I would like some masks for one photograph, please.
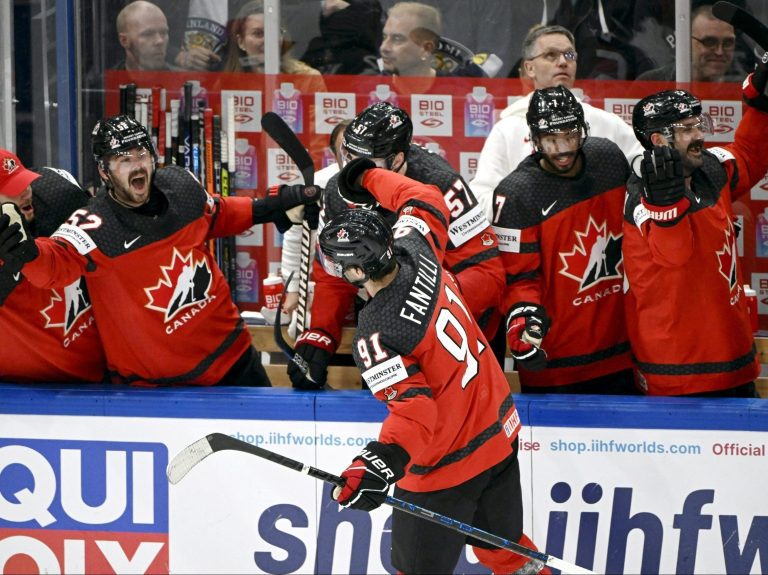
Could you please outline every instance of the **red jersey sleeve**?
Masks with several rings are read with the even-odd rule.
[[[331,336],[337,349],[341,339],[344,319],[354,302],[358,288],[337,277],[328,274],[316,259],[313,264],[313,272],[312,276],[315,282],[314,295],[311,310],[311,329],[321,329]]]
[[[249,197],[230,196],[222,198],[217,196],[217,201],[209,201],[204,213],[211,223],[211,228],[208,238],[226,237],[239,234],[250,228],[253,224],[253,199]]]
[[[62,288],[71,284],[79,277],[83,275],[89,262],[87,258],[78,252],[76,248],[70,244],[63,241],[50,238],[37,238],[35,241],[39,251],[39,256],[24,266],[23,271],[24,276],[34,285],[41,288]]]
[[[418,228],[429,239],[440,261],[443,261],[448,240],[448,223],[450,215],[439,188],[419,182],[391,171],[377,168],[365,171],[362,181],[363,186],[373,194],[383,207],[391,211],[398,212],[399,218],[394,228],[413,225]],[[418,220],[424,223],[421,226]]]

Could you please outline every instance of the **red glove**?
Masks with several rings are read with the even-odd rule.
[[[540,346],[543,338],[546,334],[551,322],[543,307],[537,304],[522,302],[513,307],[507,319],[507,341],[513,358],[522,366],[531,371],[538,371],[546,368],[546,353]]]
[[[371,511],[379,507],[386,498],[390,487],[405,475],[405,467],[410,459],[408,454],[401,446],[394,444],[386,444],[376,441],[368,442],[366,447],[353,461],[341,476],[345,481],[345,485],[334,489],[332,497],[344,507],[367,511]]]
[[[288,364],[287,372],[294,388],[304,390],[322,390],[327,382],[327,367],[331,358],[335,352],[336,346],[334,341],[324,330],[316,329],[311,329],[302,333],[297,339],[294,347],[295,355],[293,360]]]

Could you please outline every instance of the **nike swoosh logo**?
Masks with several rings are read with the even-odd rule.
[[[701,198],[698,196],[694,195],[695,200],[697,204],[700,204],[701,202]]]
[[[124,241],[124,247],[125,249],[129,249],[133,244],[141,238],[141,235],[138,236],[129,242],[128,241]]]
[[[16,272],[18,273],[14,273],[13,276],[14,281],[18,282],[20,279],[20,272]]]
[[[555,200],[550,206],[545,209],[543,209],[541,210],[542,216],[546,216],[556,204],[558,200]]]

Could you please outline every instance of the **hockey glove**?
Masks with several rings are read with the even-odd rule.
[[[316,186],[296,185],[287,185],[273,186],[268,189],[266,196],[262,199],[253,200],[253,224],[273,221],[280,232],[284,233],[295,223],[301,223],[304,213],[303,208],[317,203],[321,197],[322,189]]]
[[[396,444],[387,444],[376,441],[371,441],[340,476],[346,481],[344,487],[336,486],[331,496],[343,507],[367,511],[372,511],[381,505],[386,499],[390,486],[394,484],[405,475],[405,467],[411,458],[404,449]]]
[[[546,352],[540,347],[543,338],[546,334],[551,322],[543,307],[537,304],[522,302],[513,307],[507,320],[507,340],[513,359],[523,367],[531,371],[538,371],[546,368]]]
[[[743,99],[748,105],[764,112],[768,112],[768,94],[766,94],[766,87],[768,84],[768,52],[766,52],[756,66],[755,71],[748,75],[745,79],[742,86],[743,92]]]
[[[660,225],[671,225],[680,220],[690,206],[690,201],[685,195],[685,185],[682,160],[679,151],[667,146],[655,146],[652,150],[645,150],[640,166],[642,182],[642,195],[641,202],[650,214],[652,220]]]
[[[372,169],[377,167],[373,161],[367,158],[356,158],[345,165],[338,175],[338,186],[341,197],[346,201],[358,207],[375,208],[378,204],[376,198],[367,190],[361,184],[362,178],[367,170]]]
[[[287,372],[294,388],[302,390],[323,390],[327,380],[327,367],[330,359],[334,354],[336,347],[331,337],[321,330],[307,330],[301,334],[297,340],[294,348],[295,354],[293,359],[288,365]]]
[[[24,264],[33,260],[40,254],[25,218],[15,204],[9,202],[2,204],[2,215],[0,215],[0,260],[14,272],[20,270]]]

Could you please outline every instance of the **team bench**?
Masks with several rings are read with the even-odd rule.
[[[249,329],[256,349],[270,354],[270,362],[265,364],[265,368],[274,386],[283,387],[290,387],[290,382],[287,376],[285,361],[273,337],[273,326],[251,325]],[[328,384],[335,389],[361,389],[360,371],[352,365],[330,365],[328,369]],[[351,355],[351,343],[355,328],[344,328],[338,354]],[[761,364],[768,364],[768,337],[756,337],[756,344]],[[512,370],[504,372],[513,393],[520,393],[520,387],[518,373]],[[768,398],[768,377],[761,377],[756,381],[760,398]],[[283,335],[289,344],[293,345],[293,341],[288,334],[287,328],[283,328]]]

